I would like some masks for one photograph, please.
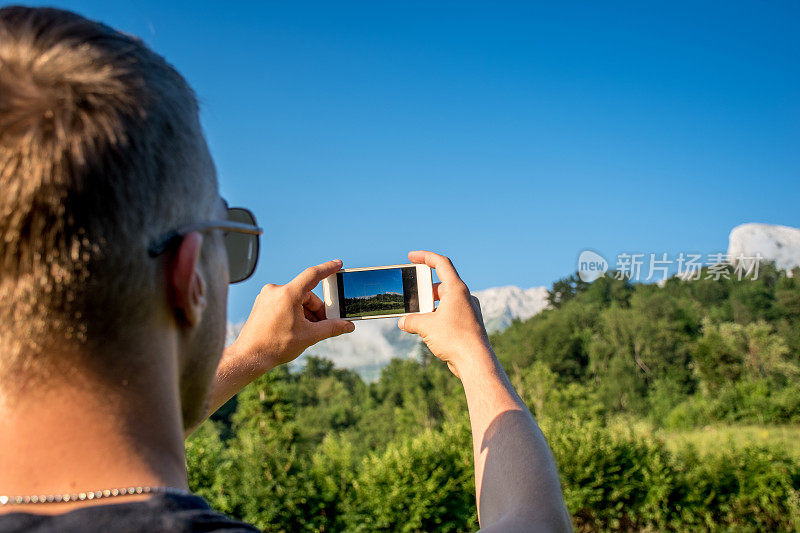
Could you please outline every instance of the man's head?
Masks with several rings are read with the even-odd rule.
[[[170,329],[175,342],[185,418],[197,417],[222,346],[227,277],[224,248],[219,233],[191,234],[165,255],[153,259],[147,252],[148,244],[160,235],[185,224],[224,216],[212,162],[199,125],[196,98],[177,70],[135,38],[62,10],[9,7],[0,10],[0,391],[10,389],[12,377],[43,381],[76,369],[104,380],[148,362],[121,355],[120,347],[142,340],[154,326]]]

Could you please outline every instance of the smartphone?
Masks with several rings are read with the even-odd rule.
[[[412,313],[433,311],[434,306],[431,269],[426,265],[408,264],[375,267],[343,269],[323,280],[323,294],[327,318],[340,318],[348,320],[357,320],[396,317]]]

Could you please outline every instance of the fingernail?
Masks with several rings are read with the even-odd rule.
[[[339,264],[340,265],[344,264],[342,263],[344,262],[340,259],[334,259],[333,261]]]
[[[401,317],[398,322],[398,327],[401,329],[403,329],[405,317]]]

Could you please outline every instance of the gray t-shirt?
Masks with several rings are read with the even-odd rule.
[[[118,533],[149,532],[156,533],[163,532],[178,533],[201,532],[259,532],[254,526],[233,520],[211,509],[205,500],[197,496],[191,495],[158,494],[146,500],[137,502],[100,505],[85,507],[57,515],[46,515],[17,512],[0,515],[0,533],[24,532],[33,533],[72,533],[111,532]]]

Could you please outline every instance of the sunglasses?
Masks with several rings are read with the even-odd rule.
[[[229,283],[237,283],[248,279],[254,272],[258,261],[259,243],[259,237],[263,232],[262,228],[258,227],[255,217],[252,212],[244,208],[227,208],[227,220],[215,220],[191,224],[170,232],[153,242],[148,248],[148,252],[151,257],[157,257],[182,240],[183,237],[192,232],[198,231],[223,230],[229,268]]]

